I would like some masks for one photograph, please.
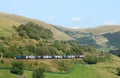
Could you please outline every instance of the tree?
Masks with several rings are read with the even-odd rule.
[[[61,72],[66,71],[66,72],[70,70],[72,66],[72,62],[70,61],[64,60],[60,60],[62,61],[56,61],[56,64],[58,64],[58,68]]]
[[[67,46],[66,46],[65,42],[61,41],[54,41],[56,42],[52,45],[55,47],[59,50],[62,50],[66,49]]]
[[[50,53],[48,47],[49,46],[40,46],[42,47],[37,47],[35,50],[35,52],[39,55],[50,55]]]
[[[83,60],[87,63],[90,64],[96,64],[98,61],[98,57],[97,59],[96,55],[92,55],[88,54],[88,56],[87,54]]]
[[[49,46],[48,49],[50,53],[50,55],[57,55],[58,54],[57,51],[58,51],[55,47],[51,46]]]
[[[51,30],[44,28],[41,26],[37,24],[30,22],[26,23],[28,24],[22,24],[18,26],[20,27],[16,28],[16,29],[18,33],[21,37],[26,37],[24,38],[28,37],[32,39],[37,39],[35,40],[44,39],[52,39],[53,37],[53,32],[52,34]]]
[[[119,77],[120,75],[120,68],[117,68],[118,73],[117,74]]]
[[[10,72],[14,74],[21,75],[23,74],[23,69],[24,67],[23,62],[13,62],[12,67],[10,71]]]
[[[45,78],[44,72],[46,71],[42,68],[39,68],[37,69],[33,72],[32,78]]]

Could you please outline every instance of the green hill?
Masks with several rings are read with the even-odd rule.
[[[81,44],[93,45],[94,46],[98,48],[105,48],[103,49],[107,48],[112,49],[120,48],[119,43],[118,38],[113,38],[115,37],[111,34],[110,33],[115,33],[120,31],[120,26],[118,25],[105,25],[93,28],[79,29],[70,29],[62,27],[57,26],[50,24],[46,23],[42,21],[30,18],[25,17],[12,14],[2,13],[0,13],[0,36],[6,36],[10,35],[14,33],[16,33],[16,32],[13,27],[14,26],[19,26],[21,24],[25,24],[30,21],[40,25],[51,30],[53,32],[53,36],[55,40],[76,40]],[[113,46],[112,44],[113,44],[112,42],[114,41],[118,41],[117,43],[115,42]],[[110,34],[108,39],[108,36],[105,35],[108,34]],[[119,35],[118,36],[119,38]]]
[[[120,25],[103,25],[93,28],[80,29],[80,31],[85,31],[83,32],[87,31],[85,32],[90,32],[94,34],[101,34],[112,33],[120,31]]]
[[[15,33],[15,31],[12,26],[17,26],[21,24],[24,24],[30,21],[40,25],[51,30],[53,33],[54,38],[57,40],[70,40],[74,38],[72,38],[66,34],[60,31],[54,27],[54,25],[46,23],[42,21],[34,19],[21,16],[14,15],[14,14],[0,13],[0,36],[1,36],[5,35],[3,36],[10,35],[13,33]]]
[[[64,32],[70,36],[74,38],[81,44],[93,45],[94,46],[98,48],[102,48],[107,49],[105,48],[113,49],[120,48],[120,46],[117,44],[120,44],[119,37],[120,39],[119,33],[120,29],[120,25],[103,25],[105,26],[101,26],[93,28],[79,29],[70,29],[61,27],[57,27],[58,29]]]

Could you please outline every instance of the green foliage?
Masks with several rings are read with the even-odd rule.
[[[90,37],[86,37],[76,38],[79,43],[81,44],[85,44],[95,46],[97,47],[99,45],[97,45],[95,40],[92,38],[91,37],[93,36],[88,36]]]
[[[38,68],[40,69],[36,69],[33,73],[32,78],[45,78],[44,72],[46,71],[42,68]]]
[[[23,70],[24,66],[22,62],[13,62],[12,67],[10,71],[10,72],[14,74],[21,75],[23,74]]]
[[[110,54],[111,53],[115,55],[120,57],[120,49],[116,50],[110,50]]]
[[[90,64],[96,64],[98,61],[98,59],[96,55],[92,55],[88,54],[88,56],[87,54],[83,60],[87,63]]]
[[[98,55],[98,62],[105,62],[111,60],[111,56],[112,57],[110,53],[104,52],[99,52]]]
[[[54,44],[54,45],[58,50],[62,50],[66,48],[66,46],[65,42],[60,41],[62,42],[58,41],[56,41]]]
[[[48,29],[42,28],[44,27],[37,25],[39,24],[35,24],[31,22],[26,23],[28,24],[23,25],[23,24],[19,26],[16,30],[18,31],[19,35],[23,37],[27,37],[38,40],[42,38],[43,39],[48,39],[53,38],[53,33]]]
[[[37,54],[42,55],[50,55],[50,53],[47,46],[41,46],[43,47],[38,47],[36,50]]]
[[[0,63],[3,64],[4,64],[4,60],[2,59],[0,59]]]
[[[6,48],[4,52],[4,56],[8,58],[13,58],[17,55],[24,55],[26,50],[28,51],[30,50],[25,47],[27,46],[23,47],[17,47],[17,46],[13,44],[14,45],[8,45],[10,46]]]
[[[7,38],[1,42],[0,51],[4,53],[4,57],[11,58],[13,58],[18,55],[80,55],[88,52],[89,53],[95,53],[96,51],[94,47],[86,46],[81,46],[75,42],[58,41],[52,41],[51,43],[51,40],[45,40],[39,41],[41,40],[35,40],[36,43],[32,43],[32,40],[21,38],[13,38],[11,35],[11,39],[9,38],[8,40]],[[26,44],[26,41],[30,43]]]
[[[107,44],[110,46],[115,46],[116,48],[120,48],[120,44],[119,46],[120,42],[120,32],[116,32],[114,33],[107,33],[103,35],[103,36],[107,38],[108,40]]]
[[[64,60],[60,61],[56,61],[58,65],[58,69],[61,71],[66,71],[66,72],[70,70],[71,69],[73,64],[72,63],[72,62]]]
[[[33,22],[29,22],[26,24],[22,24],[18,26],[20,27],[15,27],[15,29],[16,29],[18,33],[17,34],[13,34],[9,36],[6,37],[2,36],[0,38],[0,51],[3,52],[4,56],[4,57],[11,58],[15,58],[15,56],[20,55],[49,55],[77,55],[84,54],[86,52],[93,53],[91,52],[96,53],[95,48],[88,46],[83,46],[79,45],[76,41],[72,40],[73,41],[58,41],[53,39],[53,35],[51,31],[48,29],[42,27],[37,24],[31,23]]]
[[[50,53],[50,55],[57,55],[58,53],[57,54],[58,51],[56,47],[52,46],[48,46],[48,49]]]
[[[117,75],[120,76],[120,68],[117,68]]]
[[[82,49],[85,49],[80,47],[82,46],[73,46],[72,50],[75,55],[79,55],[83,54],[84,50]]]

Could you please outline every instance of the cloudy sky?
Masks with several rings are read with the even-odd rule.
[[[40,20],[57,25],[73,28],[84,28],[93,27],[106,24],[120,24],[120,0],[1,0],[0,3],[0,12],[3,12],[15,14],[24,16],[37,19]]]

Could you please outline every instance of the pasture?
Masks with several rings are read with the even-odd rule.
[[[114,75],[113,74],[106,71],[100,70],[101,69],[96,69],[88,65],[75,64],[73,70],[72,68],[70,72],[62,73],[58,73],[46,72],[45,74],[45,78],[120,78],[118,76]],[[12,74],[11,74],[9,70],[0,70],[0,78],[9,78],[7,77],[11,78],[15,78],[19,76]],[[23,76],[25,76],[27,78],[32,78],[32,71],[26,71],[25,69]]]

